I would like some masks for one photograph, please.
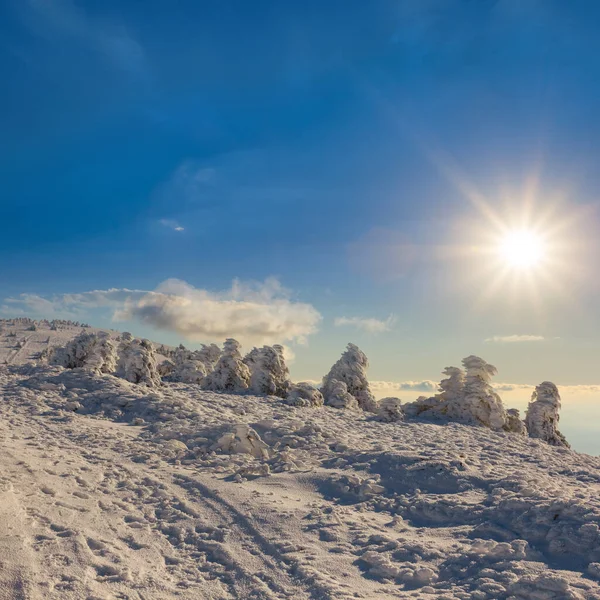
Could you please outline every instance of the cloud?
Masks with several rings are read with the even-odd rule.
[[[178,232],[184,231],[184,227],[180,225],[177,221],[170,219],[160,219],[159,224],[163,226]]]
[[[48,40],[65,39],[90,47],[112,64],[129,74],[147,75],[147,66],[144,50],[123,24],[115,20],[92,18],[80,7],[70,0],[24,0],[18,5],[25,25],[34,33]]]
[[[336,327],[345,326],[350,326],[371,333],[379,333],[391,330],[396,321],[395,316],[391,315],[385,320],[386,321],[373,318],[349,317],[339,317],[334,320],[334,324]]]
[[[312,305],[293,300],[289,291],[282,287],[277,279],[269,278],[261,283],[245,283],[235,279],[230,289],[222,292],[214,292],[194,287],[184,281],[172,279],[163,282],[155,291],[122,289],[95,290],[81,293],[58,294],[47,298],[39,295],[27,294],[5,299],[6,307],[21,314],[24,309],[35,316],[48,317],[67,315],[71,317],[83,317],[89,309],[107,308],[112,310],[114,321],[138,320],[155,328],[176,333],[191,341],[214,341],[221,342],[228,337],[234,337],[244,344],[305,343],[308,336],[316,332],[322,316]]]
[[[484,340],[487,343],[509,343],[532,342],[543,341],[546,339],[542,336],[534,335],[510,335],[506,336],[493,336]]]
[[[218,293],[196,288],[181,280],[171,279],[164,282],[156,291],[147,293],[139,299],[127,301],[124,307],[114,314],[115,320],[137,319],[155,328],[175,332],[191,340],[222,340],[231,336],[246,344],[264,344],[282,342],[305,343],[307,336],[316,332],[321,316],[312,305],[291,300],[289,292],[273,277],[262,283],[246,284],[235,279],[230,290]]]
[[[410,392],[437,393],[438,383],[430,380],[423,380],[419,381],[407,381],[401,382],[379,381],[371,381],[370,386],[373,393],[376,397],[382,397],[400,392]]]
[[[275,278],[268,278],[264,283],[244,283],[235,279],[230,289],[222,292],[214,292],[194,287],[184,281],[173,279],[165,281],[154,291],[111,288],[80,293],[58,294],[48,297],[32,294],[23,294],[5,299],[2,313],[25,314],[41,317],[56,317],[83,318],[92,309],[110,309],[114,321],[139,320],[155,328],[176,333],[191,341],[214,341],[221,342],[228,337],[234,337],[245,345],[284,343],[305,343],[308,336],[316,332],[322,316],[312,305],[292,300],[290,293]],[[287,356],[292,357],[293,353],[288,347]]]

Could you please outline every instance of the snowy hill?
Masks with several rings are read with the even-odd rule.
[[[323,407],[291,407],[278,398],[207,392],[192,384],[171,383],[152,390],[115,377],[35,363],[46,346],[60,346],[80,332],[82,327],[36,328],[25,322],[0,322],[0,370],[0,511],[0,530],[0,598],[109,600],[224,599],[340,599],[432,598],[442,600],[600,599],[600,459],[514,434],[452,423],[380,422],[370,413]]]

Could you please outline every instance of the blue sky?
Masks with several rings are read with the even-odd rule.
[[[370,358],[372,378],[384,381],[436,379],[442,368],[474,352],[498,366],[501,381],[534,384],[546,379],[569,385],[596,384],[600,327],[594,266],[597,258],[600,121],[596,118],[600,79],[600,5],[592,0],[468,0],[251,2],[7,0],[0,4],[1,150],[0,295],[4,315],[69,316],[168,342],[196,343],[233,333],[249,344],[282,341],[295,353],[294,377],[319,379],[349,341],[357,342]],[[532,205],[530,223],[555,234],[558,260],[528,282],[509,277],[492,286],[501,267],[484,252],[498,234],[497,221],[508,223]],[[183,304],[163,304],[164,297],[181,296]],[[67,296],[95,290],[95,296]]]

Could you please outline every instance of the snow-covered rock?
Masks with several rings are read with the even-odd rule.
[[[222,435],[216,442],[216,448],[228,453],[235,453],[248,454],[257,458],[269,458],[269,446],[264,443],[256,431],[247,424],[237,424],[233,430]]]

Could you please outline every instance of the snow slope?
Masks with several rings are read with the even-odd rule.
[[[125,599],[140,600],[187,599],[356,599],[414,598],[495,600],[511,599],[600,599],[600,459],[516,435],[457,424],[439,425],[421,422],[381,422],[375,415],[326,407],[293,407],[274,397],[239,396],[202,391],[196,384],[168,384],[155,391],[114,377],[35,364],[34,357],[47,342],[61,344],[81,329],[27,331],[27,325],[0,324],[0,368],[0,599]]]

